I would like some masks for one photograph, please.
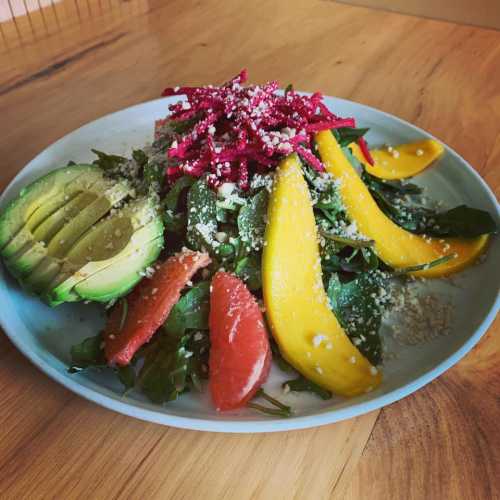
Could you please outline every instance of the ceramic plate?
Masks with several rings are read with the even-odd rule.
[[[449,280],[428,281],[420,285],[424,294],[432,293],[454,306],[449,334],[421,344],[412,346],[395,342],[387,335],[392,356],[385,364],[383,382],[377,390],[361,397],[323,401],[313,395],[282,393],[280,386],[284,378],[278,369],[274,368],[265,389],[296,409],[293,418],[280,419],[263,416],[249,410],[220,414],[214,411],[205,392],[202,396],[187,394],[177,401],[161,406],[151,404],[137,392],[123,396],[120,384],[105,374],[96,372],[68,373],[69,351],[71,345],[97,333],[103,324],[103,316],[99,307],[93,305],[69,304],[52,309],[22,291],[0,266],[0,324],[12,341],[35,365],[52,378],[76,393],[98,404],[133,417],[172,426],[209,431],[236,432],[263,432],[298,429],[327,424],[366,413],[405,397],[425,385],[456,363],[476,344],[492,322],[499,309],[500,240],[494,237],[486,258],[481,263]],[[49,170],[66,164],[69,160],[88,162],[94,159],[90,149],[94,148],[112,153],[127,155],[131,150],[151,141],[154,121],[165,116],[171,97],[144,103],[104,117],[86,125],[62,138],[37,156],[23,169],[4,192],[0,202],[2,206],[17,195],[22,188]],[[494,195],[477,173],[456,153],[446,146],[445,154],[434,166],[417,177],[416,182],[427,187],[429,196],[451,206],[463,203],[489,211],[499,220],[499,207]],[[341,116],[355,116],[360,127],[369,127],[368,140],[371,145],[386,143],[394,144],[432,137],[429,134],[395,117],[369,107],[336,98],[326,98],[327,105]]]

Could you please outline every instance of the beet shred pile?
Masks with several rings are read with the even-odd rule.
[[[317,171],[324,171],[324,166],[313,151],[313,135],[319,131],[347,127],[355,127],[355,120],[351,118],[341,118],[332,113],[323,102],[323,95],[317,92],[309,96],[297,94],[292,88],[283,94],[277,94],[278,83],[274,81],[261,85],[242,86],[247,79],[247,71],[243,70],[240,74],[221,86],[185,87],[168,88],[163,91],[162,96],[185,95],[187,99],[169,106],[169,120],[176,122],[193,122],[188,130],[172,143],[167,152],[169,163],[166,173],[168,184],[183,175],[199,177],[207,174],[207,181],[214,188],[225,182],[236,182],[242,190],[248,188],[250,175],[254,172],[262,173],[275,168],[283,157],[294,152]],[[368,162],[373,163],[363,138],[358,141]]]

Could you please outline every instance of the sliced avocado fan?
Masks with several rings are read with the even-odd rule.
[[[54,305],[64,302],[83,300],[91,300],[105,302],[127,293],[141,278],[142,271],[157,259],[163,245],[163,225],[153,202],[145,197],[129,204],[94,226],[77,242],[66,256],[61,270],[49,286],[45,299],[49,304]]]
[[[132,201],[121,208],[115,208],[124,202],[133,192],[126,181],[108,179],[99,167],[92,165],[76,165],[55,170],[22,190],[20,194],[0,215],[0,254],[7,268],[18,280],[24,288],[38,294],[51,305],[83,299],[106,301],[126,293],[141,277],[140,273],[157,258],[163,244],[163,226],[154,201],[144,198]],[[98,273],[108,270],[101,281]]]

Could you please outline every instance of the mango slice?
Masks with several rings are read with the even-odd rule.
[[[441,156],[444,150],[443,146],[435,140],[424,140],[422,141],[398,145],[390,149],[378,149],[370,151],[375,163],[374,165],[370,165],[366,160],[359,147],[355,142],[349,145],[353,154],[365,167],[368,173],[377,177],[388,180],[404,179],[416,175],[431,165],[437,158]]]
[[[301,373],[319,385],[340,395],[352,396],[371,391],[381,382],[381,375],[357,349],[350,341],[329,307],[326,293],[323,286],[317,232],[309,190],[302,173],[300,161],[295,154],[283,160],[277,171],[269,206],[262,265],[264,298],[268,321],[285,359]]]
[[[446,255],[457,255],[454,259],[432,268],[412,273],[416,276],[434,278],[445,276],[459,271],[476,261],[485,248],[488,241],[488,234],[473,239],[453,238],[438,239],[413,234],[403,229],[390,220],[379,208],[365,185],[342,151],[335,138],[329,131],[316,134],[316,140],[320,155],[327,171],[340,180],[340,194],[348,216],[351,220],[356,222],[359,232],[369,239],[375,240],[375,251],[382,261],[394,268],[402,268],[425,264],[437,259]]]

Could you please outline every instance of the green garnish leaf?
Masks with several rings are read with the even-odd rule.
[[[325,238],[335,241],[344,245],[353,247],[354,248],[360,248],[373,247],[375,243],[373,240],[357,240],[341,236],[323,231],[320,230],[320,234]]]
[[[187,233],[187,240],[193,250],[205,250],[214,248],[215,236],[217,229],[217,216],[216,195],[208,185],[204,179],[199,179],[193,184],[188,193],[187,204],[187,214],[188,218]]]
[[[94,149],[90,150],[99,158],[96,160],[94,160],[93,164],[97,165],[104,170],[112,170],[116,169],[120,165],[126,162],[127,160],[126,158],[121,156],[110,154],[105,153],[101,151]]]
[[[309,392],[313,393],[317,395],[324,400],[331,399],[332,393],[309,380],[302,376],[299,376],[298,378],[286,381],[281,385],[285,390],[287,386],[291,391],[300,392]]]
[[[395,269],[393,273],[394,276],[397,276],[428,269],[441,265],[457,257],[454,253],[451,255],[447,255],[434,260],[428,263],[419,265],[411,266],[404,268]]]
[[[116,371],[118,378],[123,385],[125,390],[129,390],[135,386],[136,378],[136,374],[135,370],[133,366],[129,364],[129,365],[125,366],[121,366],[116,369]]]
[[[260,289],[262,287],[261,268],[260,258],[253,254],[245,257],[237,261],[234,271],[236,275],[242,279],[252,291]]]
[[[132,155],[132,157],[136,162],[140,168],[145,168],[148,162],[148,158],[144,151],[140,149],[136,150],[133,150]]]
[[[174,211],[176,210],[181,192],[185,189],[189,188],[194,183],[195,179],[190,176],[183,176],[178,179],[173,185],[165,196],[163,200],[163,204],[167,210]]]
[[[186,292],[172,309],[163,327],[171,336],[180,338],[185,334],[187,330],[193,329],[204,330],[208,329],[208,318],[209,306],[210,284],[207,280],[198,283]]]
[[[252,402],[248,403],[247,406],[267,415],[278,416],[285,418],[287,418],[291,416],[293,412],[290,406],[285,405],[276,399],[267,394],[261,387],[256,393],[255,398],[261,397],[270,403],[275,407],[273,408],[268,407]]]
[[[103,338],[101,334],[84,339],[81,343],[72,346],[70,351],[72,363],[70,368],[70,372],[75,372],[88,367],[101,367],[106,365],[106,362],[103,347]]]
[[[362,137],[368,132],[369,128],[361,128],[341,127],[343,128],[334,129],[335,135],[338,142],[341,147],[347,147],[350,143],[355,142],[361,137]]]
[[[250,199],[248,203],[242,206],[239,211],[237,222],[240,237],[243,242],[258,251],[262,246],[266,224],[268,198],[268,194],[265,189],[261,189],[257,194]]]
[[[287,85],[284,92],[285,93],[285,97],[290,91],[291,93],[294,89],[293,84],[292,85],[291,83]]]

